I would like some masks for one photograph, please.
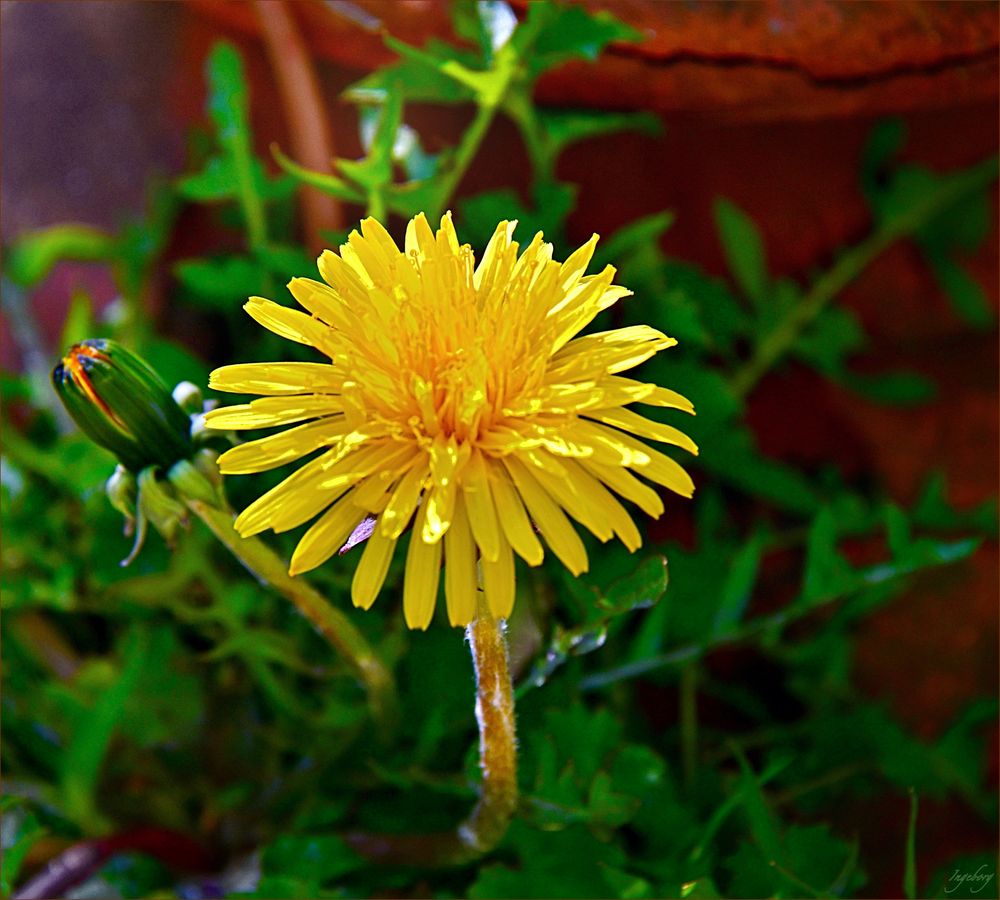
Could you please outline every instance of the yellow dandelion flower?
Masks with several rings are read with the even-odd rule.
[[[691,403],[676,392],[620,375],[677,342],[649,326],[633,326],[574,338],[600,312],[632,292],[614,284],[615,268],[585,276],[598,235],[559,263],[540,233],[523,250],[511,239],[516,222],[500,222],[477,266],[470,246],[460,244],[449,213],[435,234],[422,213],[408,223],[402,252],[379,222],[368,217],[336,254],[326,250],[317,262],[323,282],[295,277],[288,286],[304,313],[255,296],[244,307],[255,320],[281,337],[317,348],[329,362],[261,362],[226,366],[212,372],[211,388],[265,396],[250,403],[209,412],[208,425],[222,429],[290,428],[231,448],[219,460],[222,473],[254,473],[320,453],[245,509],[234,523],[242,535],[293,529],[319,515],[298,543],[290,564],[292,575],[312,569],[335,554],[365,517],[377,517],[353,578],[353,604],[368,609],[381,589],[396,545],[411,523],[402,601],[408,627],[425,629],[432,618],[443,561],[446,603],[451,624],[466,625],[474,618],[480,582],[493,616],[508,617],[514,602],[514,553],[534,567],[543,561],[543,541],[575,575],[588,570],[587,554],[571,518],[604,542],[616,536],[633,552],[642,537],[616,493],[656,518],[664,509],[657,492],[640,478],[690,497],[694,484],[679,463],[636,438],[664,442],[697,453],[696,445],[678,429],[640,416],[626,406],[639,403],[694,412]]]

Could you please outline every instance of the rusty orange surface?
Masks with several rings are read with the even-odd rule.
[[[843,0],[767,0],[763,2],[663,2],[659,0],[582,0],[591,10],[607,10],[647,37],[638,44],[614,43],[597,65],[575,61],[542,78],[537,97],[542,102],[690,112],[742,119],[796,119],[896,112],[982,102],[998,95],[998,4],[963,0],[896,0],[892,2],[847,2]],[[350,3],[299,2],[293,5],[314,54],[342,65],[367,71],[394,59],[381,40],[380,29],[419,47],[432,37],[453,39],[443,0],[356,0]],[[189,0],[200,13],[241,31],[256,34],[259,28],[252,5],[232,0]],[[513,6],[523,13],[528,0],[515,0]]]

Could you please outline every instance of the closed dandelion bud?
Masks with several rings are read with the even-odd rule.
[[[106,482],[106,493],[112,506],[126,518],[126,533],[129,533],[134,523],[136,514],[137,492],[137,485],[135,475],[123,466],[119,464],[110,478]]]
[[[168,482],[159,479],[153,468],[146,468],[138,475],[138,506],[139,514],[150,522],[167,542],[172,545],[179,529],[187,524],[186,509],[177,498],[174,491]]]
[[[182,381],[175,386],[172,393],[173,398],[179,407],[188,415],[202,413],[204,401],[201,389],[193,383],[188,381]]]
[[[212,504],[218,503],[217,491],[213,484],[198,467],[188,460],[181,460],[173,465],[167,473],[167,480],[182,496]]]
[[[131,472],[137,473],[149,466],[159,466],[167,470],[176,462],[191,455],[190,421],[160,377],[140,358],[114,341],[97,339],[75,344],[53,371],[52,379],[55,389],[72,417],[90,438],[116,455],[120,463]]]

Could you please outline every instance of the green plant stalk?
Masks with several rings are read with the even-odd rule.
[[[237,184],[240,204],[246,221],[249,247],[254,253],[258,253],[267,247],[266,219],[263,204],[254,184],[252,161],[252,152],[249,143],[237,136],[232,139],[230,148],[237,173]]]
[[[831,604],[852,596],[862,590],[882,584],[895,578],[913,574],[923,567],[915,566],[901,570],[892,576],[886,574],[884,565],[875,565],[861,572],[862,583],[843,593],[834,592],[811,600],[799,600],[776,612],[759,616],[727,631],[714,635],[704,642],[693,642],[681,645],[667,652],[583,677],[579,687],[584,691],[601,689],[622,680],[638,677],[661,668],[684,665],[699,660],[719,647],[746,642],[764,635],[778,635],[789,625]],[[954,556],[953,560],[963,558],[977,548],[980,542],[974,540],[956,541],[951,547],[960,551],[962,556]]]
[[[373,718],[384,735],[391,731],[398,717],[398,705],[392,675],[361,633],[343,612],[332,606],[323,595],[303,579],[290,577],[285,562],[258,538],[240,536],[233,527],[233,513],[220,505],[215,505],[185,495],[184,500],[188,508],[202,520],[223,545],[233,553],[247,569],[263,583],[285,596],[326,640],[342,655],[364,684]]]
[[[476,677],[476,716],[479,730],[481,782],[479,799],[469,816],[452,831],[433,834],[377,834],[354,832],[345,836],[348,843],[361,855],[372,861],[387,864],[427,867],[439,867],[463,865],[479,858],[497,846],[505,834],[518,802],[515,711],[504,624],[492,617],[483,595],[480,591],[476,619],[467,627],[466,636],[471,650]]]
[[[464,134],[455,155],[453,165],[441,185],[432,220],[439,218],[451,199],[475,156],[497,111],[497,105],[479,105],[474,119]],[[504,83],[505,92],[510,81]]]
[[[731,382],[734,392],[741,397],[746,396],[766,373],[789,351],[803,330],[814,321],[824,308],[876,258],[897,240],[913,234],[939,214],[972,191],[983,188],[996,178],[996,158],[991,158],[956,177],[936,193],[929,195],[905,214],[880,225],[866,240],[845,252],[832,267],[815,281],[801,302],[789,311],[778,325],[758,343],[751,357],[733,376]]]
[[[525,35],[520,57],[513,57],[514,48],[509,44],[496,56],[494,70],[502,74],[499,85],[492,91],[489,97],[477,99],[478,107],[475,117],[464,133],[455,154],[451,168],[442,181],[432,220],[438,218],[446,208],[475,156],[498,110],[504,106],[510,87],[520,72],[520,60],[528,54],[543,23],[543,16],[537,13],[534,19],[520,26],[521,35]]]

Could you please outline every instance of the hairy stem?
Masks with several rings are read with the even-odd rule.
[[[397,702],[392,675],[361,633],[343,612],[331,605],[328,600],[305,580],[289,576],[284,562],[257,537],[243,538],[234,530],[232,511],[186,496],[185,503],[258,580],[285,596],[313,626],[347,661],[364,685],[373,717],[384,733],[391,731],[397,715]]]
[[[459,835],[477,856],[496,846],[505,834],[517,802],[515,713],[511,680],[508,667],[508,652],[503,623],[493,618],[481,592],[477,617],[467,629],[467,637],[472,653],[477,685],[476,714],[480,735],[480,763],[483,779],[480,799],[470,816],[459,830]]]
[[[506,832],[518,801],[515,714],[504,623],[494,620],[480,592],[477,617],[468,628],[466,634],[471,650],[476,677],[476,715],[479,731],[482,780],[479,799],[470,814],[454,831],[435,834],[373,834],[357,832],[347,835],[348,842],[362,855],[373,861],[392,864],[431,867],[460,865],[477,859],[497,846]]]

